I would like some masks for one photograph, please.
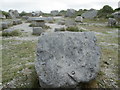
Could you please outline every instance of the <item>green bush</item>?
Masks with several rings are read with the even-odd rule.
[[[105,5],[103,8],[98,11],[98,17],[102,18],[101,17],[107,18],[108,16],[109,15],[113,13],[114,12],[112,7],[108,5]]]
[[[76,27],[71,26],[73,27],[68,27],[67,26],[66,31],[78,32],[80,31],[78,27],[74,26]]]
[[[15,31],[7,32],[2,32],[2,36],[6,36],[4,37],[11,36],[17,36],[21,35],[21,32],[17,30],[13,30]]]

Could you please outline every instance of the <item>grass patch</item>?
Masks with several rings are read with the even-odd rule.
[[[66,31],[76,32],[79,32],[79,28],[77,27],[68,27],[67,26]]]
[[[17,30],[13,30],[15,31],[7,32],[2,32],[2,36],[6,37],[11,36],[20,36],[21,34],[21,32]]]
[[[24,78],[26,76],[22,73],[18,73],[20,72],[26,68],[29,68],[32,74],[28,74],[29,82],[30,83],[29,86],[30,85],[33,84],[33,79],[37,79],[33,76],[36,75],[35,71],[33,67],[35,66],[30,64],[29,66],[26,64],[33,62],[34,62],[35,58],[36,42],[30,41],[23,41],[23,42],[15,40],[3,40],[3,41],[2,45],[3,43],[2,59],[2,66],[3,64],[2,70],[2,74],[3,78],[2,76],[3,81],[1,82],[5,85],[8,81],[9,82],[15,78],[22,77],[20,78]],[[28,82],[26,79],[24,80],[19,80],[19,83],[23,83],[24,84],[26,82]],[[20,42],[21,42],[20,44],[16,44],[16,43]],[[20,87],[20,85],[16,86],[16,87]],[[27,84],[27,86],[24,87],[27,87],[28,86]],[[15,84],[17,85],[17,83]]]

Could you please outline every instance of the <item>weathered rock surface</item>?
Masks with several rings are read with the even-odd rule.
[[[41,33],[45,31],[42,27],[33,27],[33,35],[40,35]]]
[[[97,16],[98,11],[96,10],[89,10],[91,11],[87,11],[81,15],[82,17],[92,19]]]
[[[75,10],[73,9],[67,9],[66,15],[64,16],[68,17],[72,17],[75,13]]]
[[[115,26],[117,21],[115,21],[117,20],[113,18],[109,18],[108,21],[108,26]]]
[[[75,19],[76,22],[83,22],[83,18],[81,16],[77,16]]]
[[[47,88],[48,87],[74,87],[80,83],[81,82],[88,82],[96,77],[97,73],[99,70],[100,49],[97,45],[96,47],[96,39],[93,32],[54,32],[52,33],[45,33],[45,34],[40,36],[38,43],[37,50],[37,60],[35,64],[35,66],[38,76],[39,76],[40,86],[43,87]]]

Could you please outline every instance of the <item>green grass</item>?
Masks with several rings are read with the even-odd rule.
[[[7,32],[2,32],[2,36],[6,37],[11,36],[20,36],[21,34],[21,32],[17,30],[13,30],[15,31]]]
[[[34,67],[34,64],[26,64],[28,63],[32,63],[32,62],[34,63],[35,57],[36,46],[36,42],[34,41],[35,42],[31,41],[25,41],[21,42],[23,41],[11,40],[3,40],[3,44],[2,59],[2,66],[3,64],[2,70],[2,74],[3,78],[2,76],[3,82],[2,80],[3,84],[4,84],[8,82],[9,82],[15,78],[18,79],[16,78],[20,77],[24,79],[25,75],[24,77],[23,73],[17,73],[20,72],[26,68],[28,68],[31,72],[33,74],[29,74],[28,77],[29,81],[32,80],[28,86],[23,86],[26,87],[34,87],[33,83],[36,78],[34,77],[37,77],[36,74]],[[28,81],[27,80],[21,81],[21,78],[19,83],[26,83],[24,82],[28,83]],[[19,42],[21,43],[18,44],[14,44],[18,42]],[[17,87],[21,87],[19,84]]]

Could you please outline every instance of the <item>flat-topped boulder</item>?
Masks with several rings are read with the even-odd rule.
[[[41,17],[29,17],[29,20],[32,21],[32,25],[35,27],[45,27],[45,18]]]
[[[100,54],[100,49],[96,44],[96,38],[93,32],[53,32],[49,33],[45,33],[40,36],[39,39],[37,47],[37,59],[35,63],[35,67],[39,78],[40,86],[46,88],[50,87],[54,88],[65,87],[76,87],[79,83],[84,82],[88,82],[95,78],[96,77],[99,70]]]
[[[42,34],[45,30],[41,27],[33,27],[33,33],[31,34],[36,35],[41,35],[41,32]]]

